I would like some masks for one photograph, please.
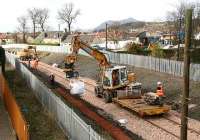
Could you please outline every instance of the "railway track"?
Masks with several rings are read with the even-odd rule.
[[[175,117],[178,119],[173,119],[171,118],[167,115],[163,115],[162,118],[159,118],[159,121],[155,121],[155,119],[145,119],[145,121],[146,121],[157,127],[170,134],[171,135],[172,135],[177,138],[180,139],[180,137],[179,132],[177,135],[177,132],[172,129],[172,130],[165,128],[167,127],[163,125],[163,121],[164,122],[166,122],[164,123],[169,125],[167,126],[174,125],[172,126],[179,128],[180,130],[181,124],[179,121],[176,120],[180,120],[180,117],[172,113],[169,114],[174,116],[173,117],[173,118]],[[190,136],[191,134],[194,135],[200,136],[200,134],[199,130],[195,129],[197,128],[188,127],[188,131]],[[156,119],[158,119],[157,117]],[[161,121],[162,123],[160,123]]]
[[[177,139],[180,139],[180,121],[177,120],[180,120],[180,116],[177,115],[170,112],[169,115],[163,115],[163,117],[147,118],[142,119],[147,122],[168,134],[171,135]],[[61,84],[66,87],[67,87],[67,83],[70,82],[65,78],[65,74],[61,71],[63,70],[56,68],[52,68],[52,66],[40,62],[39,65],[39,69],[42,69],[43,72],[46,72],[47,75],[51,73],[54,73],[56,76],[56,80],[60,81],[60,85]],[[200,131],[199,133],[200,127],[199,129],[191,126],[188,129],[188,134],[189,138],[190,136],[192,137],[191,140],[193,140],[193,136],[194,138],[194,140],[199,139],[200,139]],[[81,79],[85,82],[86,86],[86,90],[89,92],[93,92],[94,91],[90,89],[93,87],[94,87],[95,83],[89,82],[87,80]],[[171,117],[168,116],[173,116],[173,118],[176,117],[176,119],[172,119]]]
[[[173,119],[168,116],[164,115],[166,116],[163,116],[163,118],[171,122],[172,122],[177,125],[181,126],[181,125],[180,121],[175,121],[177,120],[175,119]],[[188,126],[188,131],[192,131],[190,132],[195,133],[200,136],[200,129],[192,127],[193,126]],[[169,114],[174,116],[172,117],[175,117],[179,120],[180,120],[180,116],[176,115],[178,114],[171,113]]]
[[[180,139],[180,135],[179,137],[177,134],[175,134],[167,129],[162,127],[164,126],[163,125],[159,125],[161,124],[155,122],[155,121],[147,119],[144,120],[146,121],[156,127],[157,127],[162,130],[171,135],[172,135],[178,139]]]
[[[118,126],[112,122],[108,120],[89,107],[84,101],[79,98],[75,97],[68,92],[70,91],[66,89],[65,84],[67,83],[61,85],[59,82],[59,87],[57,87],[54,89],[51,90],[55,92],[54,93],[58,94],[64,98],[68,103],[77,109],[85,116],[89,119],[95,122],[95,124],[99,126],[105,130],[113,139],[118,140],[131,140],[133,139],[130,134],[127,134],[124,129]],[[48,74],[47,75],[42,77],[42,78],[46,78],[46,76],[51,73],[54,73],[57,79],[61,80],[65,80],[67,79],[63,78],[63,73],[57,69],[57,70],[44,64],[42,64],[38,67],[43,70],[49,70],[44,74]],[[37,74],[39,74],[38,72]]]

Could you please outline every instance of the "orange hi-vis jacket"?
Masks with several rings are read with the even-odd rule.
[[[33,60],[32,62],[32,66],[35,70],[36,68],[37,70],[38,62],[37,60]]]
[[[158,95],[160,97],[164,96],[164,91],[162,86],[158,86],[157,88],[156,95]]]

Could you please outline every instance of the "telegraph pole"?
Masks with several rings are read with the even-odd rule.
[[[183,90],[184,88],[182,99],[181,119],[181,140],[187,140],[187,132],[188,114],[188,110],[189,92],[189,76],[190,62],[190,58],[189,53],[190,53],[189,49],[191,45],[191,41],[192,27],[192,9],[188,9],[186,12],[185,27],[186,28],[185,31],[186,34],[185,39],[184,57],[184,72],[183,77],[184,81],[184,85]]]
[[[177,62],[179,60],[180,56],[180,49],[181,37],[180,38],[181,30],[181,20],[182,20],[180,15],[179,22],[179,29],[178,34],[179,32],[178,37],[178,45],[177,58]]]
[[[60,35],[61,37],[60,32],[60,24],[58,24],[58,28],[59,30],[58,34],[59,40],[59,44],[61,44],[61,42]]]
[[[107,40],[108,42],[107,35],[107,28],[108,24],[106,22],[106,51],[107,49]]]

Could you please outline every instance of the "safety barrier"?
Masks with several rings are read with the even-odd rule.
[[[49,112],[56,120],[58,124],[65,134],[72,140],[104,140],[104,136],[98,133],[89,125],[82,119],[74,111],[71,107],[66,104],[49,89],[32,73],[22,64],[17,60],[13,54],[6,53],[7,60],[18,70],[26,81],[34,91],[34,93],[37,98],[41,103]],[[106,132],[102,132],[100,133],[104,133]]]
[[[28,126],[24,118],[16,101],[15,102],[15,98],[13,97],[6,80],[5,79],[1,73],[0,78],[0,93],[1,93],[7,110],[11,119],[11,120],[13,127],[15,130],[19,140],[29,140],[29,137]]]

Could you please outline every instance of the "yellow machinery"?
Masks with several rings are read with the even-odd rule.
[[[86,43],[81,40],[79,36],[74,36],[72,39],[72,43],[71,54],[68,55],[65,60],[65,66],[66,76],[70,78],[75,76],[74,75],[74,71],[73,67],[74,64],[77,60],[77,56],[79,49],[81,49],[93,57],[99,62],[100,70],[101,70],[100,77],[100,82],[96,84],[95,91],[95,95],[98,97],[104,97],[106,103],[113,101],[112,100],[112,98],[117,96],[119,91],[119,93],[126,92],[126,94],[135,91],[136,87],[141,91],[141,85],[137,85],[137,87],[134,85],[135,77],[136,76],[132,73],[128,73],[127,70],[126,66],[111,66],[106,57],[102,52],[91,47]]]
[[[37,57],[36,46],[28,46],[28,47],[17,52],[17,56],[18,56],[20,60],[25,60],[32,59],[36,57]]]

